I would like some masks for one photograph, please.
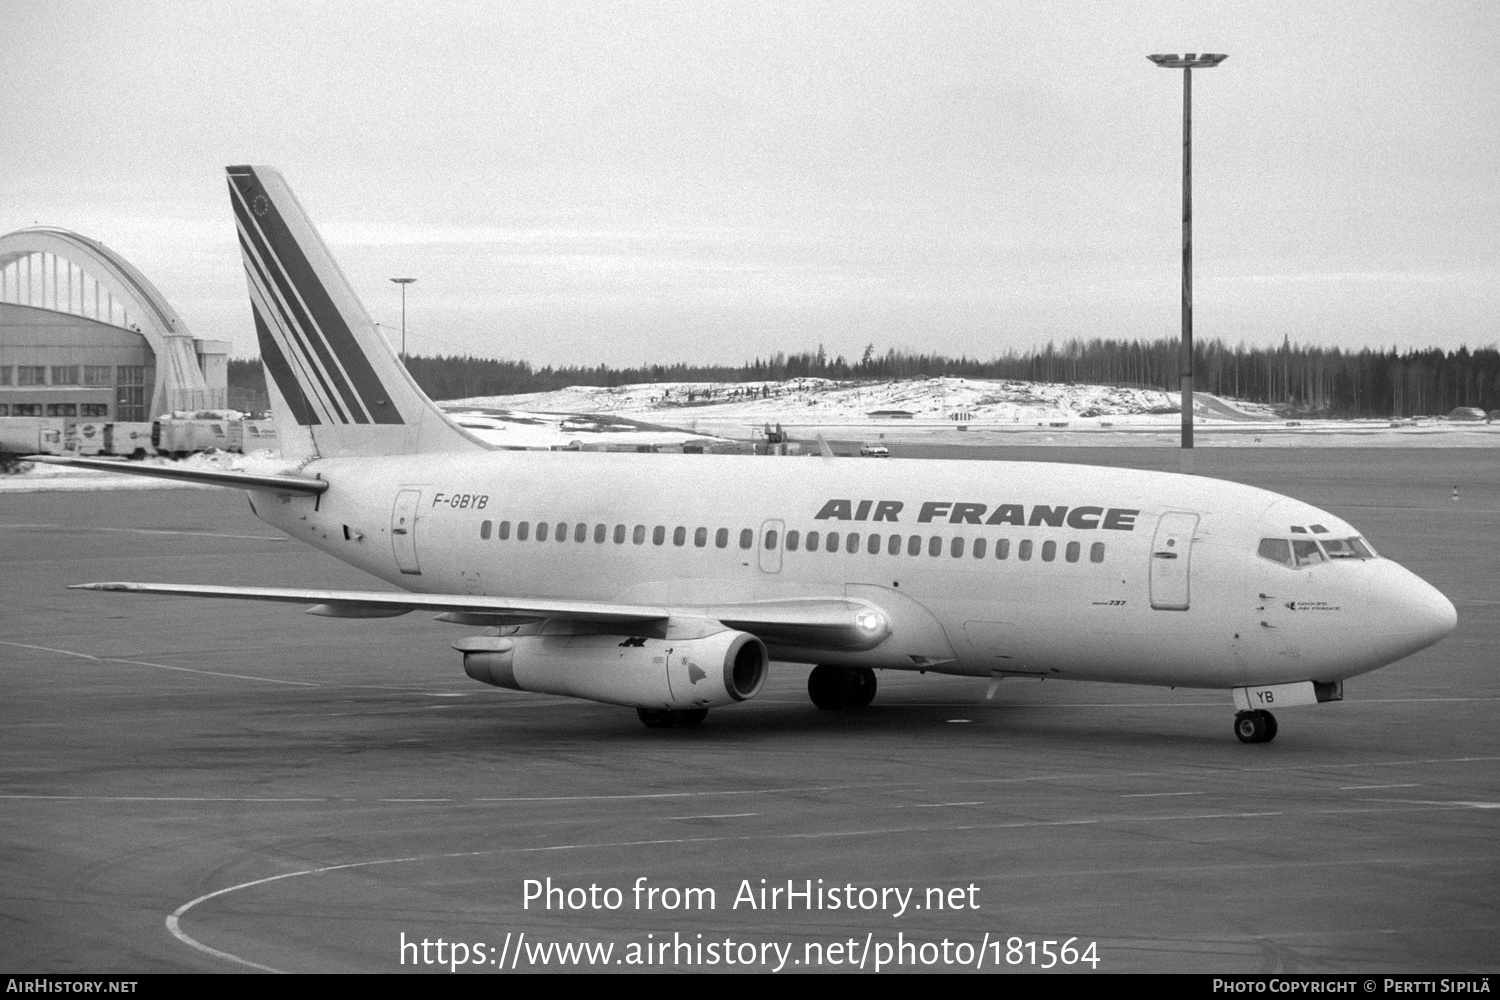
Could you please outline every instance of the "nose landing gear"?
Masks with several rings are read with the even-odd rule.
[[[1244,743],[1266,743],[1274,739],[1278,729],[1276,719],[1270,712],[1262,710],[1242,711],[1235,716],[1234,728],[1237,738]]]

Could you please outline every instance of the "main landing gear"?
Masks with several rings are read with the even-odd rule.
[[[1234,728],[1237,738],[1244,743],[1266,743],[1274,740],[1278,729],[1276,719],[1270,712],[1262,710],[1242,711],[1235,716]]]
[[[827,665],[818,665],[812,670],[808,682],[808,692],[813,703],[820,709],[863,708],[872,702],[876,692],[877,684],[873,670],[865,667],[843,667]]]
[[[638,708],[638,717],[647,728],[695,727],[704,721],[709,711],[705,708],[686,710],[678,710]]]

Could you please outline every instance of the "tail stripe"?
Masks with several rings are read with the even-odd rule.
[[[286,289],[272,286],[267,270],[242,229],[241,245],[251,289],[252,303],[257,312],[288,350],[288,372],[301,381],[330,422],[345,423],[351,422],[345,408],[341,407],[331,383],[336,372],[327,371],[332,367],[332,359],[325,350],[314,352],[306,328],[294,322],[285,299]],[[346,381],[342,388],[348,391]],[[356,421],[361,416],[356,412]]]
[[[348,380],[339,369],[332,351],[311,320],[293,285],[269,249],[264,238],[243,203],[237,200],[235,207],[247,269],[254,269],[264,292],[265,303],[274,307],[274,313],[267,310],[268,325],[280,331],[295,355],[299,355],[307,361],[305,367],[316,373],[323,394],[331,406],[331,420],[348,424],[351,413],[355,422],[369,423]]]
[[[336,370],[339,377],[333,380],[356,422],[403,424],[404,419],[323,285],[284,222],[276,204],[267,197],[256,202],[254,212],[249,204],[259,187],[252,173],[231,175],[235,212],[243,228],[258,251],[256,263],[276,278],[275,284],[291,309],[292,328],[300,329],[324,360],[331,376]]]
[[[270,368],[284,397],[290,402],[294,395],[304,401],[305,406],[297,412],[300,419],[303,414],[313,418],[314,423],[348,423],[347,418],[334,404],[322,372],[309,365],[307,352],[298,341],[299,335],[287,320],[286,315],[270,290],[265,287],[263,274],[252,263],[247,246],[242,240],[242,247],[245,251],[246,273],[253,313],[259,328],[263,328],[281,363]]]
[[[263,364],[270,373],[298,424],[304,426],[315,426],[322,422],[303,392],[297,379],[292,372],[282,351],[261,316],[260,309],[252,309]]]

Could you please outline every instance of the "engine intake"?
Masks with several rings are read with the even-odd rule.
[[[755,635],[727,629],[702,638],[660,639],[614,635],[536,635],[470,638],[454,645],[464,656],[464,671],[476,681],[507,689],[561,695],[640,708],[687,709],[721,706],[750,699],[759,693],[767,678],[769,658],[765,646]]]

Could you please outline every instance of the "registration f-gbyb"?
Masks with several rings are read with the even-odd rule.
[[[58,460],[242,488],[260,519],[402,590],[353,591],[150,583],[91,583],[85,589],[294,603],[324,617],[360,619],[424,612],[480,632],[455,643],[468,676],[487,684],[635,707],[647,726],[696,725],[709,709],[755,698],[773,661],[813,664],[808,693],[821,709],[857,708],[875,697],[877,670],[929,671],[991,679],[1054,678],[1228,690],[1237,706],[1233,730],[1244,743],[1268,742],[1278,729],[1270,709],[1339,700],[1346,679],[1407,657],[1453,632],[1456,610],[1440,592],[1376,551],[1350,524],[1323,510],[1261,489],[1200,477],[1043,463],[950,461],[766,460],[739,456],[524,452],[493,449],[455,424],[424,395],[375,327],[280,173],[265,167],[229,167],[229,191],[285,467],[260,475],[120,466],[88,458]]]

